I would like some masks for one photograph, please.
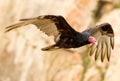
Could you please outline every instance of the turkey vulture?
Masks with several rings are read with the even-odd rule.
[[[110,60],[111,50],[112,49],[114,49],[114,32],[110,24],[108,23],[104,23],[91,28],[87,29],[86,30],[82,32],[78,32],[73,29],[67,22],[64,17],[55,15],[45,15],[34,18],[27,19],[23,19],[19,20],[22,22],[6,27],[5,30],[5,32],[7,32],[15,28],[21,27],[29,24],[33,24],[37,26],[38,30],[39,29],[49,36],[52,35],[54,36],[55,44],[52,45],[41,49],[44,51],[53,50],[53,49],[66,48],[77,48],[86,45],[90,44],[90,49],[89,51],[90,55],[95,54],[95,60],[97,59],[100,54],[101,56],[101,61],[103,61],[106,55],[108,61]]]

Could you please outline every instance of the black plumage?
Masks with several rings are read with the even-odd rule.
[[[101,60],[103,61],[106,54],[109,62],[111,51],[112,48],[113,50],[114,46],[114,33],[112,28],[110,24],[108,23],[104,23],[88,29],[82,32],[78,32],[73,29],[62,16],[48,15],[44,15],[34,18],[27,19],[23,19],[19,20],[22,22],[6,27],[5,30],[6,28],[5,32],[7,32],[15,28],[17,28],[25,25],[32,24],[36,25],[38,29],[39,29],[49,36],[52,35],[55,37],[55,44],[41,49],[44,51],[53,50],[53,49],[66,48],[77,48],[85,45],[90,44],[90,55],[94,54],[95,52],[95,59],[97,59],[99,54],[100,56],[101,54]],[[96,46],[95,43],[98,43]]]

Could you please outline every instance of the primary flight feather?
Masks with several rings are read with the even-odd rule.
[[[44,51],[53,50],[53,49],[66,48],[77,48],[86,45],[90,44],[90,55],[91,55],[95,53],[95,60],[97,59],[100,54],[101,56],[101,61],[103,61],[106,55],[109,62],[110,58],[111,52],[111,49],[114,49],[114,32],[110,24],[108,23],[104,23],[88,29],[82,32],[78,32],[73,29],[67,22],[64,17],[60,16],[52,15],[45,15],[34,18],[27,19],[23,19],[19,20],[22,22],[6,27],[5,30],[5,32],[7,32],[13,29],[24,26],[29,24],[33,24],[37,26],[37,28],[44,32],[49,36],[52,35],[55,37],[55,44],[41,49]]]

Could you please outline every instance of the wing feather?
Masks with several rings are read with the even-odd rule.
[[[73,29],[72,28],[62,16],[48,15],[42,15],[44,16],[40,16],[35,18],[26,19],[22,19],[20,20],[21,22],[7,27],[5,28],[5,32],[7,32],[13,29],[21,27],[29,24],[33,24],[37,26],[37,28],[44,32],[46,33],[44,34],[50,35],[54,35],[55,37],[59,34],[64,32],[62,31],[67,31],[63,33],[67,33],[70,32],[68,33],[76,31]]]
[[[102,48],[101,52],[102,50],[101,57],[101,58],[102,63],[104,59],[107,51],[107,48],[105,43],[106,39],[105,41],[102,39],[106,38],[104,37],[101,39],[102,43]]]
[[[110,37],[107,37],[107,41],[105,41],[105,42],[107,49],[107,60],[109,61],[110,60],[111,52],[112,45],[110,43]]]
[[[100,54],[101,54],[101,60],[102,62],[105,58],[106,55],[107,57],[108,62],[110,59],[111,53],[111,49],[114,49],[114,32],[111,25],[107,23],[103,23],[103,24],[98,25],[94,27],[84,31],[85,32],[89,32],[91,36],[95,37],[98,43],[98,44],[96,47],[95,45],[91,46],[90,51],[91,49],[90,54],[91,56],[94,52],[95,54],[95,61],[97,59]],[[92,51],[95,50],[97,51]]]
[[[101,55],[102,52],[101,51],[102,46],[101,43],[103,41],[98,41],[98,45],[95,47],[97,47],[95,55],[95,60],[97,60],[98,56]]]
[[[92,45],[89,47],[94,49],[90,49],[90,54],[89,52],[90,56],[93,55],[96,49],[95,50],[96,46],[94,45]]]
[[[110,37],[110,41],[112,49],[114,49],[114,37]]]

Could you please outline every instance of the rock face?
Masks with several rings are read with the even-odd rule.
[[[12,0],[14,1],[6,0],[0,0],[0,34],[0,81],[120,81],[119,75],[120,75],[119,69],[120,67],[120,60],[119,62],[120,52],[120,41],[119,43],[120,35],[119,31],[120,29],[120,25],[119,21],[120,17],[120,1],[118,0],[113,0],[115,1],[109,0],[75,0],[23,0],[25,1],[17,0]],[[111,58],[110,62],[105,61],[101,64],[100,59],[96,61],[91,57],[88,56],[88,50],[86,47],[82,47],[74,50],[77,50],[75,51],[69,51],[61,49],[59,50],[44,52],[40,50],[41,48],[49,45],[53,43],[54,43],[52,36],[50,37],[46,36],[43,32],[39,31],[34,25],[28,25],[11,31],[7,33],[4,33],[4,27],[18,22],[19,19],[24,18],[35,17],[44,14],[52,14],[61,15],[65,17],[69,23],[75,30],[80,31],[99,23],[109,22],[112,26],[115,32],[115,48],[112,52]]]

